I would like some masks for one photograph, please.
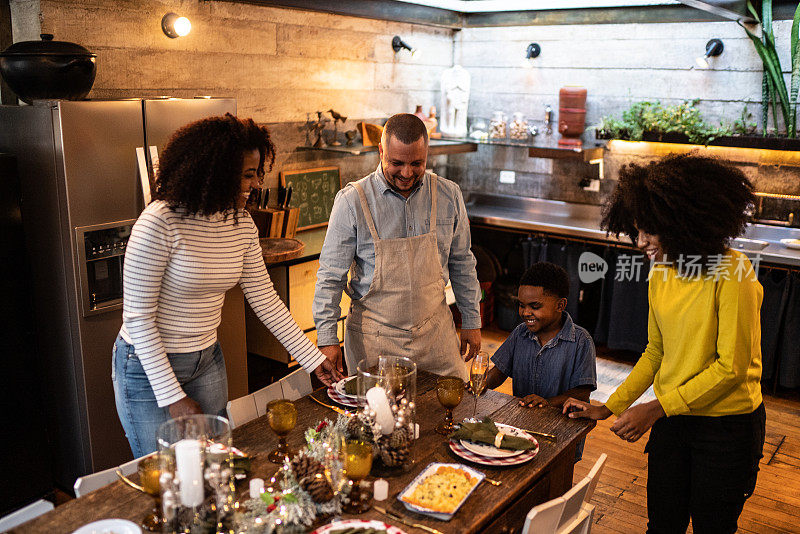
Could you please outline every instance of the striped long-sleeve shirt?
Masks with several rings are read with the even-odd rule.
[[[174,373],[166,354],[187,353],[202,350],[215,343],[226,291],[238,283],[254,312],[305,370],[313,371],[325,357],[300,329],[275,291],[265,266],[256,228],[249,214],[240,210],[237,223],[232,215],[188,216],[181,209],[171,210],[164,201],[153,201],[142,213],[133,227],[125,255],[123,279],[123,323],[120,334],[128,343],[132,344],[152,387],[159,407],[167,406],[186,396]]]

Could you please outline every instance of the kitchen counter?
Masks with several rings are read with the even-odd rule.
[[[558,201],[481,193],[465,193],[465,201],[468,215],[471,223],[487,225],[495,227],[557,235],[630,245],[630,241],[625,237],[608,236],[599,226],[601,218],[601,206]],[[733,246],[752,257],[756,254],[760,255],[760,262],[771,264],[795,267],[800,267],[800,250],[789,249],[780,243],[780,239],[787,238],[800,239],[800,229],[754,224],[750,224],[742,238],[734,241]],[[761,250],[754,250],[763,246]]]

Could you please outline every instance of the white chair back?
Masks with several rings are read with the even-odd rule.
[[[304,369],[299,369],[280,380],[282,390],[283,398],[292,401],[296,400],[311,393],[312,387],[310,376]]]
[[[606,453],[602,453],[586,477],[590,479],[589,487],[584,499],[585,503],[589,503],[595,491],[601,473],[608,457]]]
[[[231,428],[235,428],[244,424],[258,417],[254,394],[251,394],[229,401],[226,406],[226,412]]]
[[[5,532],[54,509],[54,505],[49,501],[41,499],[9,514],[0,519],[0,532]]]
[[[260,417],[266,414],[266,407],[269,402],[274,400],[283,398],[282,389],[280,382],[275,382],[253,393],[253,395],[257,416]]]
[[[74,490],[76,497],[81,497],[95,490],[115,482],[118,478],[116,471],[118,469],[126,476],[130,476],[136,472],[140,461],[144,458],[156,453],[152,453],[142,457],[131,460],[117,467],[115,467],[80,477],[74,482]]]
[[[593,516],[594,506],[589,503],[596,487],[601,472],[607,459],[607,454],[602,453],[586,477],[560,497],[536,506],[528,513],[521,534],[586,534],[590,532]]]
[[[552,534],[556,532],[560,520],[562,516],[566,501],[563,497],[559,497],[535,506],[527,515],[522,531],[523,534]]]

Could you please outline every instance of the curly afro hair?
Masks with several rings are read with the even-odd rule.
[[[668,156],[645,166],[627,165],[620,172],[619,183],[604,207],[601,228],[614,235],[627,234],[635,244],[639,230],[658,236],[667,260],[681,256],[701,256],[704,260],[711,256],[725,253],[730,241],[744,231],[747,221],[747,210],[754,204],[753,186],[741,170],[725,162],[712,158],[689,154]]]
[[[567,298],[569,294],[569,278],[567,272],[561,267],[555,264],[547,262],[539,262],[530,266],[521,277],[519,285],[534,286],[542,287],[543,292],[557,298]]]
[[[275,156],[275,148],[266,127],[256,125],[252,119],[239,119],[229,113],[224,116],[207,118],[188,124],[175,132],[164,149],[160,160],[153,198],[166,201],[172,209],[180,207],[188,214],[206,216],[216,213],[227,213],[236,208],[237,199],[241,193],[242,167],[245,153],[258,149],[260,156],[258,176],[263,178],[265,162],[270,163],[267,170],[271,171]]]

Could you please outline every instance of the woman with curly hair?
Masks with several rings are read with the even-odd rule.
[[[691,517],[694,532],[735,532],[744,503],[754,490],[765,436],[765,413],[761,394],[760,309],[763,292],[747,256],[729,248],[729,241],[745,230],[747,210],[754,202],[753,187],[741,170],[714,159],[692,155],[676,155],[645,166],[629,165],[621,171],[618,185],[605,207],[602,227],[610,233],[627,234],[650,259],[648,345],[624,383],[601,406],[570,399],[564,404],[564,414],[598,420],[617,415],[611,429],[622,439],[634,442],[650,429],[647,489],[648,533],[685,533]],[[631,406],[653,384],[657,399]]]
[[[217,336],[226,291],[238,283],[257,316],[305,369],[313,372],[327,385],[340,377],[337,370],[302,332],[275,291],[266,269],[255,223],[244,208],[251,191],[261,184],[267,161],[271,170],[276,153],[267,129],[256,125],[251,119],[241,120],[229,114],[193,122],[177,131],[166,146],[161,157],[154,198],[134,224],[126,250],[123,275],[123,324],[114,347],[113,382],[118,413],[135,458],[156,450],[155,435],[159,425],[170,418],[201,413],[224,415],[227,398],[226,369]]]

